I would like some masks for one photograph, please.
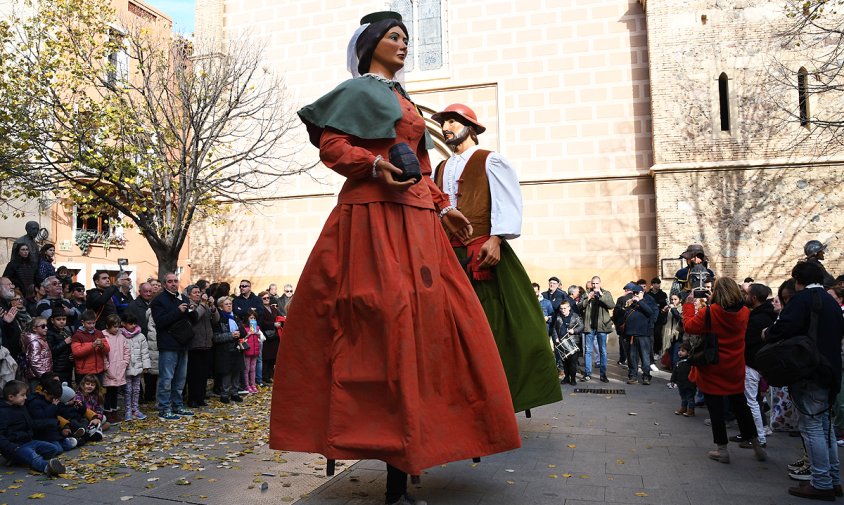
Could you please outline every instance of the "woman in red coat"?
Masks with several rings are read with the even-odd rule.
[[[749,317],[749,310],[744,304],[744,300],[740,289],[734,280],[728,277],[717,279],[713,287],[710,306],[696,311],[692,293],[686,300],[683,306],[684,330],[691,334],[703,334],[711,332],[717,339],[719,361],[716,365],[694,365],[689,377],[704,394],[711,421],[711,428],[716,449],[707,453],[710,458],[723,463],[729,463],[728,442],[725,419],[725,403],[729,403],[737,419],[742,439],[751,441],[757,459],[763,461],[767,458],[765,446],[759,443],[753,419],[744,395],[745,371],[745,335]],[[711,328],[707,327],[707,311],[711,319]]]

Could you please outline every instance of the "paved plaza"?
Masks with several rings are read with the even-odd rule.
[[[752,452],[731,444],[732,465],[725,465],[707,459],[705,453],[711,446],[711,432],[703,423],[707,410],[699,408],[697,418],[685,418],[672,414],[680,402],[677,392],[666,387],[668,373],[659,372],[650,386],[625,384],[626,370],[613,363],[609,366],[610,384],[593,381],[564,387],[564,401],[534,410],[531,420],[518,414],[523,441],[522,449],[483,458],[481,462],[460,461],[427,470],[411,492],[431,505],[586,504],[598,503],[759,505],[804,503],[785,492],[791,484],[784,466],[800,457],[800,439],[778,432],[768,440],[769,461],[761,463],[753,459]],[[11,466],[0,471],[0,504],[47,503],[52,505],[91,504],[165,505],[175,503],[234,505],[300,503],[304,505],[382,505],[386,471],[378,461],[341,462],[334,478],[325,477],[325,460],[316,455],[270,451],[258,434],[268,412],[269,392],[265,392],[227,410],[215,400],[208,412],[173,429],[155,420],[126,424],[109,432],[112,441],[64,455],[70,469],[74,458],[87,456],[67,478],[51,479]],[[575,393],[575,387],[593,391]]]

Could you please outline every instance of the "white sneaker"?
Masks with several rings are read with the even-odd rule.
[[[651,371],[654,372],[658,372],[659,370],[657,366],[655,364],[651,363],[650,368]]]
[[[764,430],[766,438],[768,436],[774,435],[773,434],[774,432],[770,426],[765,426]]]

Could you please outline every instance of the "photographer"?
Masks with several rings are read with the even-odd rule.
[[[203,293],[199,285],[191,285],[186,290],[189,301],[188,311],[196,313],[196,320],[192,321],[193,337],[188,345],[187,385],[188,389],[188,407],[195,408],[208,406],[205,401],[207,380],[211,373],[213,338],[213,326],[219,322],[219,315],[214,305],[210,302],[207,294]]]
[[[643,301],[644,291],[641,286],[634,284],[630,287],[631,293],[625,302],[625,311],[623,327],[623,337],[629,349],[628,358],[628,384],[635,384],[638,380],[638,368],[641,360],[642,377],[641,385],[649,385],[651,380],[651,372],[650,365],[652,353],[651,321],[655,313],[651,306]]]
[[[182,396],[187,374],[188,344],[193,337],[191,322],[196,320],[196,311],[189,311],[191,301],[179,293],[179,281],[175,273],[166,273],[165,278],[165,291],[153,299],[150,306],[151,314],[157,330],[157,343],[159,354],[159,375],[157,393],[159,420],[170,421],[178,420],[182,416],[192,416],[194,413],[184,407]]]
[[[581,311],[585,325],[584,344],[584,372],[583,381],[591,380],[592,364],[592,352],[596,338],[600,355],[600,381],[608,382],[606,375],[607,355],[606,351],[607,335],[612,329],[612,320],[609,312],[613,306],[613,297],[609,291],[601,288],[601,278],[595,275],[592,279],[592,287],[583,298],[580,303]]]

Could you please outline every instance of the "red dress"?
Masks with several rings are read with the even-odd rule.
[[[321,136],[320,157],[328,167],[348,178],[306,264],[282,334],[276,363],[271,413],[270,446],[274,449],[320,453],[330,459],[380,459],[410,474],[420,474],[423,469],[451,461],[483,456],[520,447],[520,439],[504,372],[488,322],[469,281],[455,257],[435,211],[432,194],[439,204],[448,200],[430,181],[431,166],[424,145],[425,124],[411,103],[396,93],[404,115],[396,124],[396,139],[364,140],[328,129]],[[371,178],[371,166],[377,153],[387,158],[388,147],[403,141],[416,148],[425,178],[404,193],[388,188],[382,178]]]
[[[714,304],[710,306],[711,324],[711,331],[717,336],[719,363],[712,365],[697,365],[693,366],[689,377],[703,393],[722,396],[745,393],[745,335],[749,318],[749,311],[745,306],[734,312],[726,310],[718,305]],[[706,332],[705,309],[695,312],[694,304],[684,302],[683,309],[684,330],[690,334],[702,334]]]

